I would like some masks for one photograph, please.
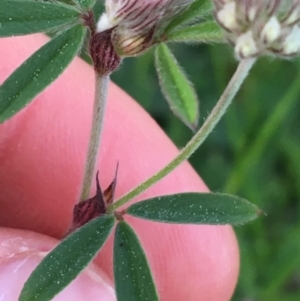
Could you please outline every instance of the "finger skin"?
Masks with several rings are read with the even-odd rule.
[[[91,121],[94,78],[92,68],[79,59],[75,59],[59,79],[14,118],[0,125],[0,220],[1,226],[28,229],[59,238],[63,235],[70,225],[73,206],[77,202],[81,183]],[[180,300],[197,301],[223,301],[230,299],[237,280],[239,256],[237,243],[232,229],[227,226],[186,226],[159,224],[131,218],[127,218],[136,230],[144,246],[152,268],[162,301]],[[99,154],[100,159],[97,168],[100,172],[100,183],[104,189],[112,180],[117,162],[120,164],[116,194],[119,197],[156,172],[172,159],[178,151],[153,120],[127,95],[112,83],[109,88],[108,106],[105,118],[105,126]],[[41,35],[0,39],[0,58],[6,58],[1,60],[0,83],[27,57],[48,39]],[[183,163],[180,167],[135,199],[139,200],[159,195],[187,191],[207,191],[206,187],[188,163]],[[111,277],[112,240],[110,240],[96,261]]]
[[[57,244],[58,240],[37,233],[21,230],[17,230],[5,228],[0,228],[0,300],[7,301],[13,301],[17,300],[25,281],[36,266],[45,256],[49,250]],[[65,289],[56,296],[52,301],[62,301],[66,300],[79,301],[83,300],[96,301],[116,301],[115,294],[112,284],[100,269],[92,263],[83,273]]]

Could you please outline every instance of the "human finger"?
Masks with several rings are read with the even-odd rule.
[[[77,202],[83,170],[91,120],[94,76],[91,67],[79,59],[75,59],[62,76],[24,110],[0,127],[0,143],[1,147],[0,160],[0,175],[2,191],[0,198],[0,219],[3,226],[15,227],[37,231],[56,237],[61,237],[70,225],[73,205]],[[189,295],[189,301],[208,300],[229,300],[236,282],[238,270],[238,249],[233,231],[230,227],[185,226],[163,225],[132,219],[130,221],[138,233],[148,256],[153,269],[162,300],[182,300]],[[112,84],[109,91],[109,97],[103,137],[99,154],[100,183],[105,188],[112,179],[117,160],[120,166],[116,196],[122,195],[153,174],[166,164],[177,154],[177,150],[147,113],[142,110],[129,96]],[[187,191],[207,191],[206,187],[188,163],[184,163],[160,182],[135,199],[137,200],[163,194]],[[1,67],[0,82],[29,55],[42,44],[46,42],[46,38],[40,34],[26,37],[0,40],[0,57],[6,58]],[[97,259],[97,263],[111,276],[112,262],[111,242],[109,242]]]
[[[13,301],[18,300],[19,295],[24,284],[32,271],[45,256],[49,250],[55,246],[58,242],[57,240],[47,236],[28,231],[4,228],[0,228],[0,300],[7,301]],[[91,264],[69,286],[55,297],[52,301],[63,301],[67,300],[78,301],[85,300],[94,301],[116,301],[115,294],[112,283],[98,266]]]

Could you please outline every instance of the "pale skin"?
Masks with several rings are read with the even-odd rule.
[[[93,69],[77,57],[63,75],[22,112],[0,126],[0,224],[1,228],[0,233],[0,300],[15,301],[23,283],[30,272],[41,258],[41,252],[51,249],[67,230],[70,225],[73,206],[78,199],[90,129],[94,86]],[[239,265],[239,254],[237,242],[233,230],[228,226],[196,226],[159,224],[126,217],[138,234],[147,253],[157,286],[162,301],[226,301],[230,300],[237,281]],[[177,149],[147,113],[123,91],[111,83],[109,91],[108,106],[98,166],[101,184],[104,189],[112,180],[117,162],[119,160],[119,171],[116,197],[119,197],[156,172],[176,155]],[[111,237],[95,261],[97,270],[83,275],[55,300],[92,300],[110,301],[115,300],[112,285],[112,239]],[[0,84],[26,58],[48,40],[43,34],[23,37],[0,39]],[[188,163],[184,163],[171,174],[141,195],[135,201],[158,195],[190,191],[207,191],[207,187]],[[216,167],[212,166],[212,172],[217,172]]]

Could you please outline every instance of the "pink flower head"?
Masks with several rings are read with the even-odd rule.
[[[100,18],[97,25],[97,34],[112,28],[111,37],[116,53],[121,57],[138,55],[150,47],[155,43],[155,37],[159,36],[159,35],[172,18],[174,16],[180,12],[190,4],[191,0],[107,0],[105,5],[106,9],[105,13]]]

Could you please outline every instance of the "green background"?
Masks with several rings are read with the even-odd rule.
[[[261,300],[265,301],[288,300],[300,300],[300,207],[299,203],[300,193],[300,134],[299,130],[300,66],[300,59],[291,61],[266,58],[262,58],[257,63],[227,114],[206,141],[192,157],[190,161],[212,191],[229,192],[246,198],[263,209],[267,214],[252,223],[236,229],[241,249],[241,272],[238,286],[233,300]],[[230,46],[226,45],[184,45],[172,44],[171,48],[193,83],[201,101],[200,125],[207,116],[227,84],[237,65]],[[179,148],[183,147],[193,133],[171,113],[166,102],[161,93],[154,67],[154,59],[153,50],[141,57],[126,59],[119,70],[111,78],[140,103],[155,119]]]

